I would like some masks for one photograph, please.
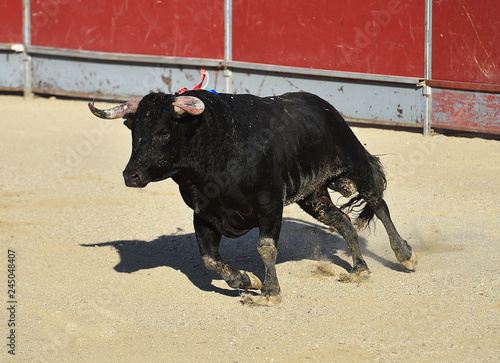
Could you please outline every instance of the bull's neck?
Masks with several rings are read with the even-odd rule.
[[[203,188],[209,183],[214,182],[221,173],[227,172],[229,160],[234,151],[230,148],[231,142],[228,141],[228,137],[235,137],[228,134],[228,130],[227,120],[221,123],[221,116],[208,108],[201,116],[201,121],[194,131],[192,135],[184,146],[182,159],[179,163],[178,168],[179,171],[174,179],[179,184],[184,183],[188,181],[199,188]],[[230,110],[223,110],[225,115],[231,115]]]

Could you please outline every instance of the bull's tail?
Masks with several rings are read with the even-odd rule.
[[[383,166],[379,158],[370,154],[366,150],[366,164],[356,170],[357,177],[353,177],[358,194],[353,197],[346,203],[340,207],[341,210],[348,213],[353,212],[358,213],[354,222],[357,229],[362,229],[366,228],[375,216],[375,212],[370,205],[377,205],[382,199],[387,183]]]

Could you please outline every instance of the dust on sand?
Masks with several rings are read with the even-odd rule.
[[[352,264],[342,237],[309,217],[296,206],[286,207],[279,249],[277,269],[282,289],[282,304],[269,308],[241,305],[241,291],[232,290],[215,274],[206,270],[198,251],[192,227],[192,212],[183,202],[173,181],[152,184],[143,190],[127,189],[120,175],[129,158],[131,143],[128,129],[118,121],[97,120],[88,110],[85,101],[36,98],[27,102],[18,96],[0,96],[0,229],[1,251],[0,276],[4,276],[4,301],[7,301],[7,249],[16,251],[16,359],[23,361],[193,361],[202,362],[379,361],[500,361],[500,240],[498,236],[500,221],[500,143],[496,140],[437,135],[425,138],[417,132],[355,128],[356,134],[370,152],[381,156],[388,175],[387,200],[395,225],[420,256],[416,273],[405,273],[395,259],[381,224],[360,234],[362,251],[372,272],[368,283],[341,283]],[[236,240],[223,240],[221,254],[231,266],[263,276],[263,267],[256,250],[256,231]],[[0,358],[7,359],[7,309],[3,312],[4,343]]]

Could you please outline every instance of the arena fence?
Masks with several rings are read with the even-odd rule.
[[[206,68],[210,75],[210,86],[219,92],[250,93],[265,96],[300,90],[316,93],[331,102],[349,121],[420,127],[427,136],[433,127],[500,134],[500,2],[496,0],[387,0],[329,1],[317,0],[275,1],[255,0],[192,0],[185,2],[162,0],[128,1],[118,0],[81,1],[59,0],[13,0],[0,3],[0,90],[23,92],[27,98],[36,93],[90,98],[123,100],[152,91],[176,92],[180,88],[193,86],[199,82],[200,68]]]

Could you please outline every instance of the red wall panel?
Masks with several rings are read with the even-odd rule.
[[[423,0],[355,0],[331,1],[315,0],[301,1],[233,0],[233,60],[251,62],[310,68],[405,76],[423,77],[424,69],[424,40],[425,12]]]
[[[209,2],[201,0],[180,1],[166,0],[153,0],[141,1],[107,0],[92,1],[86,0],[31,0],[32,45],[73,49],[121,53],[221,59],[224,55],[224,0],[213,0]]]
[[[23,43],[23,5],[21,0],[5,0],[0,3],[0,43],[15,44]]]
[[[438,80],[492,84],[500,84],[500,1],[496,0],[434,0],[433,5],[432,78]]]

